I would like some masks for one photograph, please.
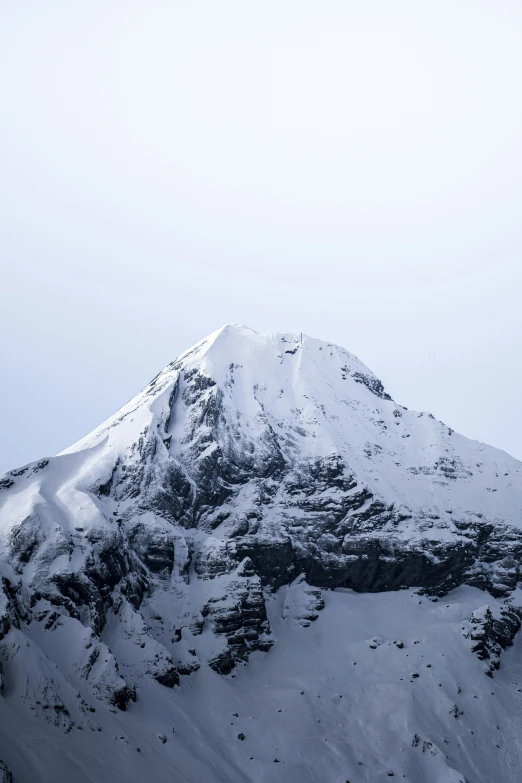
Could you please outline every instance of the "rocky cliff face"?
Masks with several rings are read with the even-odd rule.
[[[369,593],[414,587],[436,598],[465,583],[488,592],[496,599],[508,598],[519,582],[522,551],[522,465],[507,454],[461,436],[429,414],[412,412],[393,401],[370,370],[344,349],[316,340],[288,335],[260,335],[242,327],[228,326],[208,337],[168,366],[139,394],[97,430],[59,456],[20,468],[0,477],[0,655],[7,690],[10,676],[17,679],[15,657],[32,656],[39,671],[49,669],[49,676],[36,685],[28,677],[22,694],[41,718],[68,729],[79,722],[91,723],[96,698],[123,710],[138,697],[136,687],[145,677],[171,688],[204,665],[228,675],[254,651],[269,651],[275,642],[267,615],[266,597],[286,585],[303,582],[307,587],[298,615],[303,626],[315,621],[324,603],[320,590],[340,588]],[[475,652],[498,657],[500,647],[518,629],[516,609],[499,619],[484,616]],[[66,663],[59,654],[59,638],[70,646]],[[75,691],[82,693],[79,713]]]

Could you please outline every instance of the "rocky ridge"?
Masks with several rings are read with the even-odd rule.
[[[0,478],[0,655],[3,691],[18,695],[43,720],[69,731],[81,725],[96,729],[95,704],[99,699],[125,711],[139,695],[139,683],[145,678],[171,688],[204,665],[226,675],[256,652],[268,652],[276,642],[267,615],[267,598],[284,585],[303,585],[293,618],[305,628],[317,619],[324,603],[321,591],[338,588],[370,593],[414,587],[437,598],[466,583],[507,601],[519,582],[522,551],[522,465],[507,454],[461,436],[429,414],[413,412],[394,402],[371,371],[343,348],[306,337],[258,334],[243,327],[225,326],[166,367],[141,393],[90,435],[60,455],[11,471]],[[489,663],[490,675],[497,667],[501,648],[509,645],[520,626],[520,610],[508,604],[497,617],[487,611],[472,618],[473,651]],[[46,674],[36,682],[22,673],[33,667]],[[61,642],[70,648],[66,662],[57,655]]]

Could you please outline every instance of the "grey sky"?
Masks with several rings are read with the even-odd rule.
[[[0,281],[1,356],[0,471],[63,449],[111,414],[177,354],[226,321],[244,323],[260,331],[301,331],[344,345],[377,372],[394,398],[410,407],[427,410],[466,435],[488,441],[522,458],[520,403],[522,244],[522,6],[518,0],[364,0],[265,0],[261,3],[202,0],[132,2],[0,0],[0,227],[2,266]]]

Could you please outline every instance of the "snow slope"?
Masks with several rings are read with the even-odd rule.
[[[412,783],[520,781],[520,696],[517,654],[521,611],[519,589],[522,548],[522,464],[501,451],[461,436],[429,414],[409,411],[389,398],[378,378],[353,355],[336,346],[301,335],[264,335],[230,324],[209,336],[169,365],[139,394],[99,428],[61,454],[0,476],[0,683],[0,757],[16,781],[260,781],[376,781],[394,776]]]

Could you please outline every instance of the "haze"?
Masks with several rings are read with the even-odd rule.
[[[259,331],[304,332],[342,345],[362,359],[381,379],[397,402],[430,412],[465,435],[492,443],[522,459],[522,424],[519,412],[522,258],[522,5],[514,0],[444,0],[422,3],[412,0],[223,2],[167,0],[97,2],[6,0],[0,3],[0,156],[1,318],[0,471],[64,449],[110,415],[180,352],[225,322],[244,323]]]

